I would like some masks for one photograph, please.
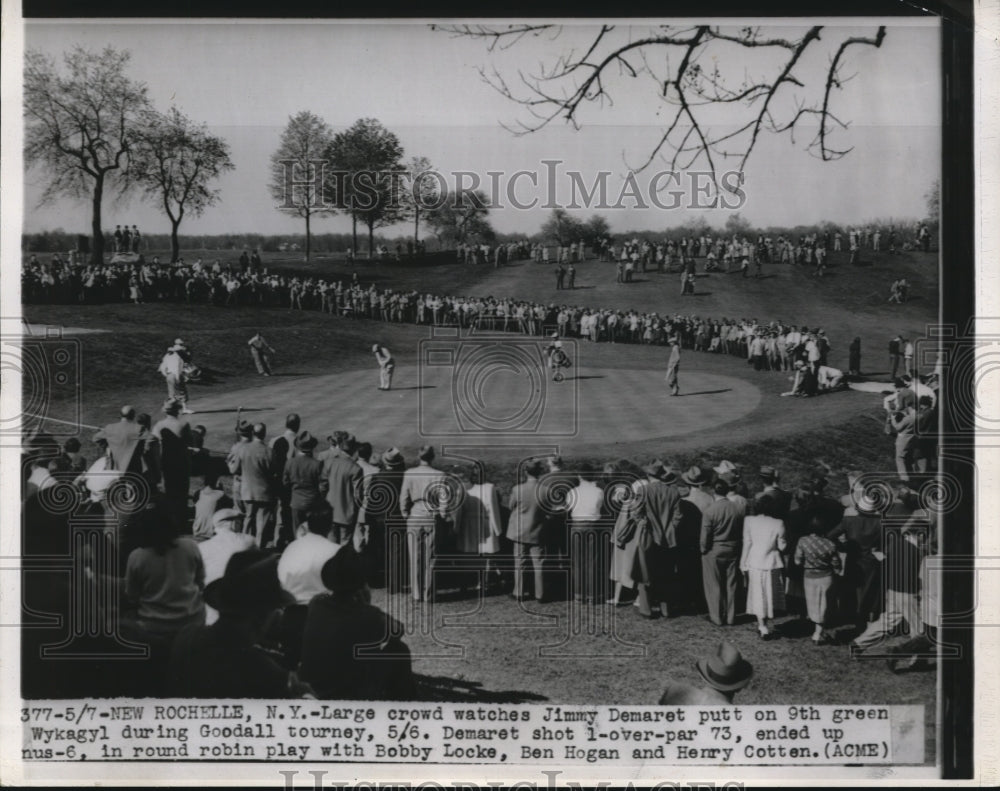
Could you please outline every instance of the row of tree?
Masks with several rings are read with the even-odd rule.
[[[212,184],[223,173],[234,168],[227,143],[173,107],[164,113],[152,107],[145,85],[127,77],[130,53],[109,47],[98,53],[77,47],[64,55],[62,72],[53,59],[38,51],[29,51],[25,59],[24,82],[25,156],[29,166],[36,166],[46,174],[43,202],[62,196],[91,199],[92,229],[91,261],[103,261],[105,246],[102,211],[105,192],[115,190],[120,197],[135,190],[161,207],[171,224],[172,260],[179,255],[178,229],[185,216],[198,216],[219,198]]]
[[[472,238],[493,240],[494,233],[488,222],[489,203],[482,192],[449,192],[434,175],[430,161],[425,157],[415,156],[404,162],[404,149],[397,136],[374,118],[361,118],[343,132],[334,133],[330,125],[311,111],[302,111],[289,119],[276,150],[272,155],[269,189],[279,211],[302,218],[305,223],[305,255],[308,260],[312,247],[312,222],[314,218],[340,213],[350,217],[352,224],[352,250],[358,252],[357,231],[359,223],[368,229],[368,251],[373,250],[375,229],[409,222],[413,223],[413,243],[419,240],[421,221],[446,245],[453,245]]]

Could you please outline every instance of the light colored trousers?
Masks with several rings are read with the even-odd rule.
[[[885,607],[879,618],[869,624],[865,631],[853,641],[861,648],[865,649],[881,641],[904,621],[908,626],[910,635],[915,637],[920,633],[922,626],[917,595],[888,590],[886,596]]]

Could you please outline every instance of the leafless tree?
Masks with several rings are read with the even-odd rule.
[[[41,202],[49,202],[60,196],[91,199],[92,236],[91,260],[95,263],[103,262],[104,242],[102,211],[105,188],[114,185],[122,195],[132,186],[131,151],[141,119],[149,107],[145,85],[126,76],[131,53],[109,47],[97,52],[76,47],[63,55],[63,71],[59,71],[53,59],[38,51],[29,51],[25,57],[24,76],[25,158],[28,165],[44,171],[47,183]]]
[[[718,187],[721,161],[735,158],[742,172],[763,133],[794,134],[798,128],[809,126],[812,137],[805,149],[825,162],[845,157],[853,147],[834,141],[835,135],[848,129],[851,121],[838,116],[834,106],[837,93],[854,75],[844,73],[848,50],[859,46],[880,47],[886,36],[885,26],[876,27],[870,36],[849,35],[837,29],[814,26],[790,37],[783,28],[776,37],[758,27],[727,28],[714,25],[627,27],[604,24],[578,46],[578,29],[546,24],[502,25],[440,25],[435,28],[459,37],[483,40],[492,56],[507,57],[504,53],[523,48],[526,40],[545,37],[554,46],[552,57],[530,71],[519,67],[512,72],[494,65],[480,68],[480,76],[500,94],[525,108],[529,117],[506,127],[518,135],[530,134],[560,119],[579,129],[586,105],[611,106],[622,81],[648,79],[652,97],[667,109],[659,136],[646,156],[630,169],[641,172],[659,157],[675,171],[706,166]],[[826,46],[827,63],[819,68],[804,57],[807,51],[821,53]],[[728,107],[723,127],[717,121],[720,107]],[[575,40],[562,46],[565,37]]]

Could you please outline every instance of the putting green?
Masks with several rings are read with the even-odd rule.
[[[302,379],[262,378],[259,387],[199,399],[197,384],[191,387],[192,424],[202,424],[208,429],[207,446],[218,451],[230,447],[238,405],[245,419],[267,423],[269,437],[283,431],[286,413],[298,412],[303,426],[322,440],[337,429],[348,430],[380,450],[393,445],[408,449],[422,444],[465,445],[498,451],[540,444],[559,447],[562,452],[584,445],[675,437],[718,428],[750,414],[760,404],[761,394],[755,385],[735,377],[680,369],[681,396],[670,397],[663,369],[567,368],[564,381],[555,383],[546,367],[515,358],[493,359],[474,365],[452,365],[446,358],[433,365],[397,367],[391,391],[379,391],[376,367]]]

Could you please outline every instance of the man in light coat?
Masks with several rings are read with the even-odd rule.
[[[168,349],[161,361],[159,371],[164,377],[166,382],[168,399],[177,399],[182,406],[181,414],[193,414],[193,410],[188,408],[188,395],[186,383],[185,366],[190,360],[190,353],[182,340],[178,338]]]
[[[275,522],[275,501],[276,489],[272,475],[272,458],[271,451],[265,443],[266,425],[257,422],[252,429],[252,436],[249,442],[237,443],[226,462],[232,474],[240,476],[240,497],[246,509],[246,527],[254,534],[259,547],[266,548],[273,537]]]
[[[532,461],[525,470],[525,480],[512,489],[509,499],[510,514],[506,536],[514,545],[515,568],[514,573],[514,590],[511,596],[520,602],[530,598],[525,589],[525,578],[530,559],[534,574],[534,597],[540,601],[545,601],[544,572],[547,538],[545,528],[547,521],[547,514],[543,508],[538,490],[538,480],[546,470],[540,461]]]

